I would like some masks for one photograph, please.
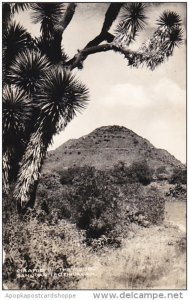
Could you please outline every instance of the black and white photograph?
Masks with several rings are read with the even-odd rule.
[[[1,2],[2,16],[2,257],[2,290],[17,291],[89,291],[93,290],[152,291],[187,291],[187,257],[186,253],[187,221],[186,100],[186,74],[187,2],[19,2]],[[100,294],[93,298],[107,298]]]

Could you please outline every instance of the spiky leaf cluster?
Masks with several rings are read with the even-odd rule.
[[[151,38],[146,42],[144,44],[139,50],[139,51],[130,56],[129,61],[129,65],[136,67],[140,65],[145,65],[153,70],[156,66],[164,62],[167,58],[173,54],[174,48],[180,46],[183,41],[183,31],[180,25],[180,16],[173,12],[164,12],[162,16],[156,22],[160,25]]]
[[[48,39],[52,37],[54,32],[54,26],[56,26],[59,22],[64,12],[64,4],[62,3],[32,3],[31,6],[33,12],[32,13],[32,18],[34,23],[39,23],[41,24],[41,28],[42,36]]]
[[[11,3],[11,7],[13,15],[15,13],[17,13],[20,11],[23,11],[29,8],[31,4],[26,2],[18,2],[14,3]]]
[[[30,7],[30,3],[23,2],[19,3],[20,2],[15,3],[7,2],[3,2],[2,5],[2,16],[3,30],[6,30],[7,26],[11,20],[11,19],[14,15],[16,13],[20,11],[24,11],[26,9]]]
[[[22,139],[23,135],[24,132],[32,116],[32,103],[27,94],[22,90],[15,86],[11,85],[8,85],[3,88],[3,101],[2,110],[3,128],[3,132],[4,144],[12,144],[14,139]]]
[[[47,57],[43,55],[38,51],[31,50],[33,51],[26,50],[26,51],[19,53],[15,60],[12,64],[10,68],[10,71],[9,78],[13,84],[14,84],[21,88],[25,91],[29,93],[32,93],[36,91],[36,87],[40,82],[44,76],[46,71],[50,68],[50,63],[47,58]]]
[[[121,19],[116,29],[116,39],[115,37],[114,43],[116,43],[121,46],[124,47],[128,46],[135,38],[138,32],[144,29],[144,27],[146,23],[146,17],[145,12],[146,8],[146,4],[144,3],[132,2],[134,3],[128,3],[124,4],[123,8],[123,12],[121,16]]]
[[[165,27],[169,29],[170,29],[176,26],[180,26],[182,22],[181,23],[181,19],[180,17],[176,12],[168,11],[164,11],[157,21],[157,24],[160,26]]]
[[[49,128],[49,119],[51,123],[52,130],[58,132],[63,127],[67,125],[67,123],[71,121],[76,114],[77,111],[80,111],[85,108],[88,100],[88,91],[84,84],[80,83],[70,72],[66,71],[61,67],[54,67],[49,70],[46,75],[39,87],[39,93],[36,94],[35,101],[40,108],[41,113],[40,114],[39,126],[43,126],[45,123]],[[53,128],[54,124],[56,129]]]
[[[46,39],[42,36],[40,37],[35,39],[35,45],[36,49],[40,50],[40,52],[44,55],[46,55],[50,62],[51,61],[53,64],[57,64],[61,62],[63,65],[68,59],[68,57],[65,53],[63,48],[59,47],[59,45],[57,45],[57,48],[55,52],[55,41],[52,37],[51,39]]]
[[[24,27],[19,24],[15,22],[11,22],[6,28],[3,32],[3,62],[4,70],[7,71],[12,63],[15,59],[18,54],[25,49],[29,49],[32,47],[33,43],[31,36],[26,30]]]

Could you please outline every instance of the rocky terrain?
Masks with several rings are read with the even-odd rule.
[[[164,165],[168,171],[178,166],[183,167],[183,164],[173,156],[165,150],[155,148],[149,141],[143,138],[127,128],[120,126],[104,126],[99,128],[98,128],[89,134],[78,139],[72,139],[63,144],[55,150],[49,152],[45,163],[44,170],[57,170],[77,166],[82,166],[86,165],[93,166],[98,169],[108,169],[110,168],[119,161],[123,161],[126,165],[130,165],[135,161],[146,160],[151,168],[155,169]]]

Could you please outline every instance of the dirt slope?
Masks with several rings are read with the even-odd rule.
[[[106,126],[98,128],[89,134],[78,139],[69,140],[54,151],[49,152],[45,164],[45,169],[55,170],[58,168],[66,168],[74,166],[80,166],[87,165],[94,166],[99,169],[106,169],[110,168],[119,161],[124,161],[126,165],[130,165],[134,161],[143,160],[145,159],[152,168],[156,168],[160,166],[166,166],[167,169],[171,169],[177,166],[182,166],[182,163],[165,150],[155,148],[149,141],[136,134],[132,131],[122,126]]]

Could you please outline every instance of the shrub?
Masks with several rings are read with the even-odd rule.
[[[147,185],[151,183],[153,179],[153,172],[150,168],[146,161],[136,161],[138,162],[133,162],[131,166],[128,168],[127,173],[127,177],[129,177],[130,181],[133,182],[138,182],[144,185]]]
[[[147,185],[152,182],[153,178],[153,171],[148,165],[146,161],[143,161],[133,162],[128,168],[123,161],[119,161],[114,167],[112,171],[112,175],[114,178],[114,182],[119,184],[130,183],[136,183],[138,182],[144,185]]]
[[[124,162],[123,161],[119,161],[119,162],[115,164],[111,172],[111,174],[113,178],[113,182],[117,184],[123,184],[128,182],[127,171],[127,167],[126,167]]]
[[[132,223],[147,227],[151,224],[156,224],[162,221],[164,214],[164,199],[160,198],[156,189],[143,186],[139,183],[129,183],[122,185],[112,184],[111,177],[105,172],[97,170],[92,167],[83,167],[81,168],[71,168],[70,173],[73,176],[71,184],[65,187],[61,183],[61,174],[52,173],[44,174],[41,180],[38,191],[37,208],[29,211],[25,216],[20,219],[15,213],[15,204],[9,199],[4,198],[3,207],[3,219],[4,223],[3,230],[3,243],[7,254],[3,269],[3,275],[4,283],[10,283],[17,289],[74,289],[77,285],[80,276],[74,273],[74,269],[87,267],[90,256],[90,247],[86,247],[85,245],[91,246],[95,250],[107,246],[120,247],[123,237],[126,237]],[[59,272],[61,276],[56,276]]]
[[[131,212],[132,216],[131,215],[131,220],[136,223],[143,226],[147,226],[145,221],[147,221],[149,225],[152,224],[159,224],[163,221],[164,217],[165,201],[165,199],[159,195],[158,189],[154,187],[145,187],[138,183],[133,183],[135,184],[128,184],[122,187],[122,191],[125,196],[125,204],[128,211]],[[144,222],[140,220],[142,218],[140,217],[145,217]]]
[[[181,185],[182,184],[177,183],[174,187],[169,189],[169,192],[168,192],[164,195],[169,196],[176,198],[179,198],[181,200],[186,200],[186,187]]]
[[[101,245],[106,243],[110,245],[119,245],[119,238],[127,235],[128,230],[131,223],[135,223],[142,226],[148,226],[152,223],[158,223],[163,219],[164,211],[164,199],[160,198],[157,190],[151,189],[140,184],[139,182],[119,184],[112,183],[112,177],[108,172],[97,170],[93,167],[70,168],[59,175],[60,181],[64,173],[64,177],[71,176],[71,184],[63,185],[61,183],[52,191],[48,191],[45,199],[39,197],[40,193],[38,191],[38,205],[48,214],[48,218],[51,218],[51,214],[57,214],[58,219],[69,219],[70,223],[75,223],[78,228],[86,231],[86,241],[87,245],[94,245],[94,240],[101,240]],[[121,162],[118,169],[125,171],[125,165]],[[70,175],[65,176],[66,173]]]
[[[186,169],[176,168],[173,171],[173,172],[169,180],[169,183],[174,184],[180,183],[181,184],[186,184],[187,182],[187,171]]]
[[[129,183],[123,186],[112,184],[110,177],[105,172],[97,170],[93,167],[84,167],[78,176],[74,178],[74,189],[70,190],[68,195],[71,209],[71,215],[70,220],[77,223],[75,224],[81,229],[86,230],[87,242],[91,241],[91,239],[98,239],[105,235],[109,244],[116,242],[120,236],[126,236],[128,231],[129,225],[133,222],[143,226],[148,226],[151,222],[156,224],[163,220],[164,212],[164,199],[159,197],[157,189],[147,189],[138,183],[131,184]]]
[[[60,179],[60,183],[63,185],[67,185],[72,184],[72,181],[74,177],[72,172],[69,171],[71,170],[61,170],[63,171],[59,171]]]
[[[43,191],[45,188],[46,190],[55,191],[61,186],[60,181],[60,175],[58,173],[54,172],[46,172],[46,173],[42,175],[41,179],[39,184],[40,186],[39,190],[41,191],[41,187]]]
[[[75,288],[79,278],[74,270],[85,268],[86,258],[88,254],[87,250],[81,242],[83,239],[83,233],[76,230],[75,226],[63,220],[58,220],[55,214],[51,214],[51,222],[49,222],[44,212],[39,210],[32,210],[21,220],[15,214],[9,221],[4,228],[4,245],[6,253],[7,254],[3,268],[3,277],[4,283],[11,284],[18,289],[66,289]]]
[[[170,171],[168,169],[167,170],[165,166],[161,166],[157,168],[154,175],[155,175],[155,178],[159,181],[164,181],[168,180],[168,179],[170,175]]]
[[[72,213],[71,220],[76,223],[79,228],[86,230],[87,238],[98,238],[103,235],[107,235],[113,227],[115,222],[111,217],[112,213],[116,210],[116,203],[118,199],[116,191],[112,186],[109,179],[106,175],[105,172],[96,170],[94,167],[83,167],[79,175],[74,178],[74,189],[69,195],[69,201],[71,205],[72,209]],[[107,216],[107,212],[111,208],[111,213]]]
[[[161,166],[156,169],[156,174],[161,174],[166,172],[166,167],[165,166]]]

